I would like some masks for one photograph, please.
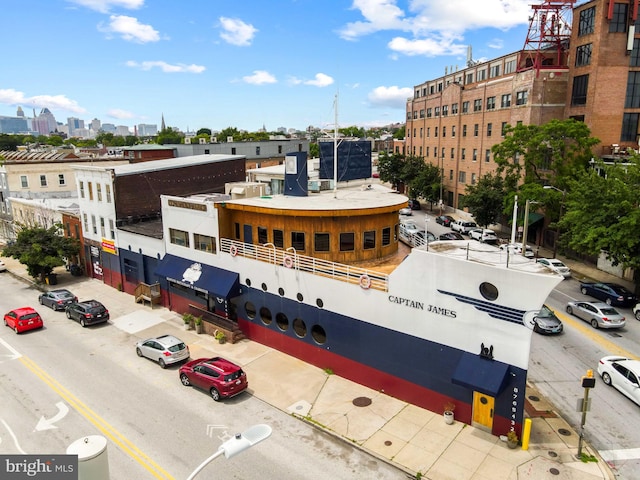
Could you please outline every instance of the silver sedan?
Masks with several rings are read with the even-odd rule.
[[[590,323],[593,328],[620,328],[625,326],[625,317],[619,313],[616,309],[602,302],[573,301],[568,303],[566,309],[567,313],[571,314],[585,321]]]
[[[164,335],[136,342],[136,352],[138,356],[148,358],[158,363],[163,369],[172,364],[180,362],[189,358],[190,354],[188,346],[180,339],[172,335]]]

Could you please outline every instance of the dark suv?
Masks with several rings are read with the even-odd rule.
[[[109,320],[109,312],[101,303],[95,300],[86,300],[88,301],[76,302],[68,305],[65,310],[67,318],[75,320],[79,322],[81,326],[86,327],[86,326],[105,322]]]

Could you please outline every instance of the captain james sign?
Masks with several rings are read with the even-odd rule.
[[[0,455],[0,478],[4,480],[78,480],[78,459],[77,455]]]

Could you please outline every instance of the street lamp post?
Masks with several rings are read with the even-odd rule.
[[[549,185],[547,185],[542,188],[547,189],[552,189],[562,193],[562,199],[560,205],[558,223],[562,217],[566,193],[566,190],[560,190],[559,188]],[[559,242],[560,229],[559,222],[556,226],[556,230],[553,249],[553,258],[556,258],[558,240]]]
[[[523,235],[522,246],[522,250],[521,254],[526,257],[526,252],[527,238],[529,222],[529,206],[532,204],[536,204],[541,203],[536,201],[526,200],[525,208],[524,221]]]

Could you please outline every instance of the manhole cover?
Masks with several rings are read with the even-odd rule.
[[[554,468],[550,468],[549,471],[552,475],[559,475],[560,473],[558,469]]]
[[[563,428],[559,428],[561,429],[558,429],[558,433],[564,436],[571,436],[571,432],[568,430]]]
[[[392,442],[388,440],[384,442],[385,446],[391,446],[392,444]]]
[[[352,404],[358,407],[365,407],[371,405],[372,401],[370,398],[366,397],[358,397],[354,399],[353,398]]]
[[[558,454],[557,453],[553,451],[549,451],[548,454],[549,456],[554,458],[558,456]]]
[[[530,395],[528,398],[532,401],[538,401],[541,399],[538,396],[534,395]]]

